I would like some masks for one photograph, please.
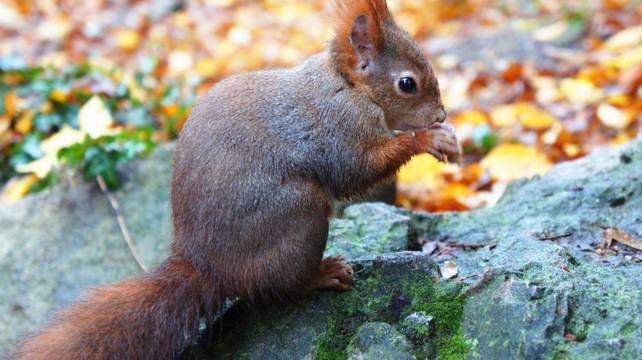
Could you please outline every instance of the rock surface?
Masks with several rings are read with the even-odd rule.
[[[15,205],[0,205],[0,308],[0,355],[25,332],[34,330],[48,318],[52,310],[76,298],[87,287],[103,284],[134,275],[141,271],[128,248],[118,225],[114,211],[96,183],[89,183],[76,177],[51,189],[27,196]],[[151,266],[161,262],[167,255],[172,232],[169,198],[169,183],[173,153],[173,146],[157,148],[150,158],[124,169],[123,189],[114,192],[134,243],[143,261]]]
[[[605,257],[595,253],[607,226],[615,226],[642,240],[642,138],[622,146],[601,150],[579,160],[558,165],[544,176],[515,182],[495,207],[463,213],[417,213],[380,204],[354,205],[345,209],[342,218],[332,221],[328,253],[346,253],[354,266],[356,277],[352,291],[344,293],[322,291],[300,301],[263,308],[250,308],[238,303],[226,312],[220,323],[205,331],[197,346],[184,354],[183,358],[340,359],[434,358],[511,359],[637,359],[642,351],[642,268],[639,252],[620,244]],[[80,182],[64,184],[49,191],[33,195],[14,205],[0,205],[0,335],[1,353],[24,331],[33,329],[47,318],[50,310],[75,298],[83,287],[109,282],[139,272],[119,230],[114,213],[97,186]],[[164,258],[171,233],[169,202],[169,178],[173,146],[159,148],[150,158],[127,169],[124,189],[115,192],[137,248],[147,263],[154,264]],[[496,244],[476,249],[451,248],[449,253],[430,256],[417,251],[378,255],[408,248],[418,248],[421,241],[455,242],[465,244]],[[447,261],[457,262],[459,281],[442,279],[438,266]]]

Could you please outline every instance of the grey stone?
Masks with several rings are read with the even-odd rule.
[[[371,322],[363,324],[359,327],[347,348],[347,360],[408,360],[416,358],[410,354],[412,348],[410,343],[406,337],[400,333],[392,326],[386,323],[380,322]]]
[[[615,226],[642,240],[642,137],[622,146],[600,150],[579,160],[554,166],[545,176],[515,181],[494,207],[469,212],[428,214],[400,209],[381,204],[362,204],[346,208],[341,219],[332,221],[327,253],[348,253],[357,276],[351,292],[318,291],[300,300],[283,299],[284,303],[250,307],[238,303],[226,312],[220,323],[206,329],[195,348],[186,351],[183,358],[208,359],[340,359],[367,353],[366,347],[348,347],[365,324],[382,323],[390,334],[403,334],[411,348],[404,354],[414,358],[527,359],[637,359],[642,351],[642,276],[641,252],[619,243],[620,255],[603,257],[595,253],[606,226]],[[94,184],[70,181],[42,193],[28,196],[17,204],[0,206],[0,333],[0,343],[5,350],[21,333],[42,324],[52,309],[75,298],[83,287],[105,283],[140,272],[126,246],[108,202]],[[124,188],[115,192],[138,249],[146,262],[156,264],[164,257],[172,233],[168,197],[172,146],[159,147],[148,159],[121,169]],[[443,256],[433,259],[418,252],[386,253],[415,246],[418,237],[431,241],[448,241],[471,244],[497,244],[477,249],[452,249],[453,257]],[[456,261],[462,282],[441,279],[438,264],[449,260]],[[417,332],[425,315],[429,325],[426,333]]]

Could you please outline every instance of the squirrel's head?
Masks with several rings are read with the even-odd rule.
[[[438,82],[422,50],[409,34],[396,25],[384,0],[336,0],[335,4],[339,17],[336,27],[335,37],[332,41],[330,50],[338,70],[352,86],[361,91],[367,92],[371,98],[384,112],[387,125],[391,131],[403,131],[423,129],[437,122],[443,122],[446,118],[446,113],[441,100]]]

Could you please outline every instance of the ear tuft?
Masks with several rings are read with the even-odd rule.
[[[364,63],[369,65],[373,55],[381,46],[385,39],[383,28],[385,22],[394,23],[385,0],[334,0],[333,3],[337,11],[338,18],[335,28],[335,37],[332,43],[332,51],[340,71],[346,75]]]

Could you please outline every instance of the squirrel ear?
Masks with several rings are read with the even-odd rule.
[[[368,71],[371,67],[377,46],[370,17],[365,14],[360,14],[355,19],[349,34],[349,40],[356,53],[358,61],[355,70],[358,72],[363,72]]]
[[[335,37],[332,42],[331,49],[336,66],[352,83],[355,74],[370,70],[378,52],[385,40],[383,28],[385,23],[395,24],[384,0],[334,0],[333,2],[337,10],[338,20],[335,27]]]

